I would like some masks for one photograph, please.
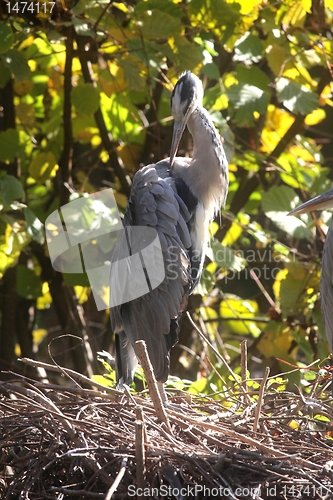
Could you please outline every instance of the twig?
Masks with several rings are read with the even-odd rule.
[[[243,389],[243,400],[245,403],[246,399],[250,404],[252,402],[250,397],[247,392],[247,340],[243,340],[241,343],[241,382]]]
[[[28,358],[19,358],[18,361],[31,366],[44,368],[46,370],[54,371],[60,373],[64,373],[70,377],[75,379],[79,381],[104,390],[105,391],[109,391],[116,395],[122,395],[122,392],[95,382],[87,377],[73,370],[66,368],[60,367],[46,363],[45,363]]]
[[[264,375],[260,386],[258,400],[256,409],[255,414],[253,426],[253,432],[257,432],[258,425],[260,416],[260,413],[262,405],[265,386],[270,372],[270,368],[266,367]]]
[[[274,310],[277,314],[281,314],[281,311],[276,304],[264,287],[261,282],[259,278],[256,274],[253,269],[250,269],[250,274],[252,278],[255,282],[262,293],[270,305]]]
[[[34,401],[40,405],[44,409],[53,411],[53,415],[56,415],[62,423],[67,432],[71,439],[78,444],[82,444],[77,440],[74,429],[68,420],[54,403],[42,393],[38,391],[23,387],[18,386],[11,383],[4,383],[5,387],[9,389],[13,394],[17,393],[29,399]]]
[[[259,449],[266,454],[297,462],[299,464],[310,468],[321,469],[321,466],[303,459],[297,455],[293,457],[288,454],[281,452],[262,443],[246,435],[241,434],[224,426],[219,426],[205,422],[199,421],[195,418],[175,412],[169,409],[168,410],[168,417],[178,425],[182,416],[188,422],[192,423],[194,426],[212,430],[222,435],[223,437],[220,446],[223,447],[223,441],[226,435],[231,437],[236,440],[255,447]]]
[[[159,421],[165,423],[170,431],[171,430],[167,414],[163,405],[161,395],[158,389],[157,383],[150,360],[148,354],[145,342],[142,340],[138,340],[140,341],[136,341],[136,348],[138,357],[146,378],[147,383],[149,392]]]
[[[145,488],[145,459],[144,436],[144,420],[142,407],[137,405],[136,410],[135,440],[136,466],[136,479],[138,488]]]
[[[109,8],[112,4],[112,0],[110,0],[102,10],[100,14],[92,28],[95,32],[97,29],[97,27],[106,13]]]
[[[241,390],[244,394],[246,394],[242,385],[239,381],[236,375],[230,367],[226,360],[224,358],[218,351],[210,342],[200,330],[197,326],[188,311],[187,313],[186,313],[191,323],[196,330],[207,345],[211,348],[218,359],[220,359],[227,369],[229,373],[237,384],[238,384]]]
[[[121,467],[117,475],[115,480],[105,496],[105,500],[111,500],[113,494],[117,489],[125,473],[127,464],[127,457],[124,457],[121,464]]]

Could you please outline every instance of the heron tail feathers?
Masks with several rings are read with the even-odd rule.
[[[124,331],[120,331],[120,332],[116,334],[115,345],[116,349],[115,350],[116,372],[117,378],[117,388],[122,389],[123,384],[130,385],[132,384],[134,378],[134,374],[138,363],[134,350]]]

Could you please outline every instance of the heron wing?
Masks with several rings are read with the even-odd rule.
[[[124,227],[151,227],[157,231],[162,251],[165,276],[162,282],[158,286],[142,296],[110,309],[111,324],[114,330],[123,330],[135,351],[135,341],[140,340],[145,340],[157,380],[162,382],[167,379],[169,370],[169,351],[178,339],[177,319],[186,306],[188,293],[192,290],[191,263],[190,255],[191,249],[190,221],[193,215],[178,193],[175,180],[169,175],[169,161],[162,161],[156,164],[149,165],[138,171],[134,178],[130,197],[124,218]],[[117,286],[116,282],[111,282],[111,288]],[[122,280],[120,275],[117,279]]]

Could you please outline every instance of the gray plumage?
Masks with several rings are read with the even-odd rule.
[[[191,73],[187,72],[179,78],[171,97],[171,107],[174,118],[174,134],[169,158],[142,168],[134,177],[131,193],[124,217],[124,227],[127,231],[134,227],[143,226],[156,229],[162,249],[165,278],[159,286],[143,296],[110,309],[111,326],[116,333],[116,364],[118,385],[131,383],[137,363],[135,353],[135,342],[140,339],[145,340],[157,381],[166,382],[169,372],[169,352],[178,339],[178,319],[186,307],[189,295],[194,289],[200,278],[207,243],[209,239],[208,225],[225,201],[228,187],[227,162],[220,138],[207,112],[202,106],[203,89],[200,80]],[[186,124],[193,138],[193,158],[174,158]],[[114,275],[111,279],[111,291],[117,287],[121,277]],[[115,249],[115,261],[121,257],[119,248],[123,248],[124,240]]]
[[[333,219],[332,217],[326,237],[322,258],[321,283],[320,285],[322,310],[326,335],[332,358],[333,344]],[[296,215],[312,211],[333,208],[333,188],[331,190],[306,202],[298,207],[291,211],[288,215]],[[332,385],[332,393],[333,391],[333,383]]]

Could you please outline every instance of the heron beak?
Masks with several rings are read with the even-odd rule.
[[[333,188],[331,190],[306,202],[292,210],[288,215],[297,215],[317,210],[322,210],[333,207]]]
[[[172,168],[176,154],[178,150],[181,139],[184,132],[187,121],[185,116],[182,120],[176,121],[175,119],[174,124],[172,142],[171,146],[170,155],[170,169]]]

